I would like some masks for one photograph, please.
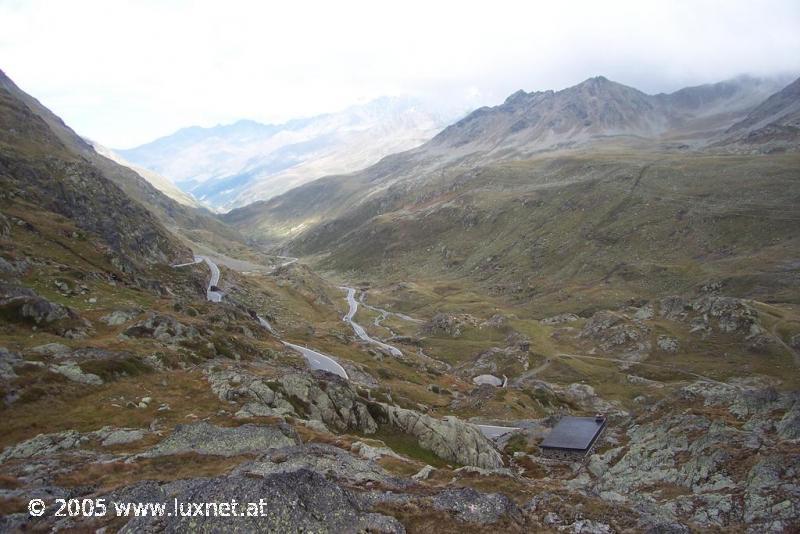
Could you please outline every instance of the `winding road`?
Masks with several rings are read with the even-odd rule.
[[[216,289],[212,289],[218,287],[220,276],[220,271],[217,265],[207,256],[197,256],[207,264],[211,272],[209,283],[207,290],[207,297],[210,302],[221,302],[223,294]]]
[[[327,371],[346,379],[350,379],[343,367],[332,358],[319,352],[294,344],[282,341],[283,344],[302,354],[311,368],[323,370]],[[211,271],[211,275],[207,289],[207,299],[212,302],[221,302],[223,293],[213,288],[219,284],[220,274],[220,270],[213,260],[206,256],[195,256],[195,261],[172,266],[176,268],[197,264],[205,261]],[[277,335],[269,322],[261,316],[256,315],[256,318],[260,325],[272,333]],[[298,260],[291,257],[289,261],[280,266],[288,265]]]
[[[281,340],[284,345],[303,355],[310,368],[322,370],[335,374],[349,381],[349,377],[345,369],[331,357],[309,348]],[[355,298],[355,288],[341,287],[347,291],[347,298],[349,309],[343,320],[350,323],[358,337],[365,341],[376,345],[388,351],[395,356],[403,356],[402,352],[397,348],[370,337],[362,327],[352,320],[358,308],[358,302]],[[207,299],[212,302],[221,302],[223,293],[211,287],[219,286],[220,270],[213,260],[206,256],[196,256],[195,261],[172,266],[176,268],[205,262],[209,267],[211,275],[207,289]],[[477,424],[475,425],[487,439],[496,439],[520,428]],[[379,312],[387,316],[392,314],[407,320],[415,322],[420,322],[408,316],[365,305],[369,308]],[[276,333],[268,321],[260,316],[256,315],[259,324],[274,334]],[[289,258],[289,261],[279,266],[280,267],[296,262],[297,258]]]
[[[340,288],[347,291],[346,297],[349,307],[348,313],[344,316],[343,320],[349,323],[358,337],[366,342],[371,343],[389,352],[396,357],[402,357],[403,353],[397,348],[370,337],[362,326],[352,320],[357,311],[359,302],[355,299],[355,289],[350,287],[343,287]]]
[[[337,375],[347,380],[350,380],[344,368],[330,357],[308,348],[287,342],[282,341],[283,344],[302,354],[313,369],[319,369],[327,371]]]

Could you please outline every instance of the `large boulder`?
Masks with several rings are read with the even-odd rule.
[[[373,433],[377,430],[377,426],[367,407],[366,401],[357,395],[348,382],[338,377],[328,374],[318,380],[307,374],[290,374],[279,379],[283,394],[289,401],[294,403],[297,411],[304,412],[308,418],[321,420],[330,427],[340,431],[353,430],[368,434]]]
[[[451,462],[485,468],[497,468],[503,466],[502,457],[487,438],[486,439],[477,427],[451,416],[440,420],[415,411],[380,403],[372,403],[370,410],[379,424],[389,426],[398,431],[415,437],[421,447],[433,452],[441,458]]]
[[[183,339],[192,338],[199,334],[194,327],[185,325],[170,315],[149,312],[146,318],[125,329],[122,333],[125,337],[144,338],[151,338],[166,342],[175,342]]]
[[[67,361],[62,363],[52,365],[48,368],[52,371],[59,374],[71,381],[87,385],[102,385],[104,382],[100,376],[90,373],[84,373],[83,371],[77,363],[73,361]]]
[[[28,288],[0,282],[0,314],[7,320],[15,322],[32,324],[38,327],[44,327],[59,334],[65,334],[70,331],[76,333],[87,325],[73,309],[50,301]]]
[[[649,329],[642,322],[632,321],[623,315],[606,310],[595,313],[586,323],[580,333],[580,337],[588,339],[605,351],[647,352],[650,348]]]

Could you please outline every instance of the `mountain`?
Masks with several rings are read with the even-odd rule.
[[[521,90],[512,95],[500,106],[479,109],[441,132],[426,148],[432,151],[445,152],[450,159],[467,156],[471,159],[517,158],[543,150],[582,146],[604,138],[618,138],[631,140],[676,137],[686,142],[699,143],[708,138],[710,131],[718,131],[730,126],[735,118],[780,88],[780,80],[741,77],[715,84],[686,88],[671,94],[650,95],[600,76],[563,90],[527,93]]]
[[[218,220],[214,215],[204,208],[197,208],[177,202],[163,193],[133,169],[127,166],[121,165],[97,152],[92,145],[77,134],[59,118],[37,100],[21,90],[6,76],[1,76],[0,86],[14,98],[23,103],[29,110],[48,126],[51,135],[56,137],[63,147],[75,157],[87,161],[124,191],[129,197],[154,214],[162,224],[192,246],[207,247],[224,252],[232,252],[245,248],[244,239],[239,232]]]
[[[114,151],[98,143],[91,140],[86,140],[98,154],[120,165],[131,169],[166,196],[182,205],[197,208],[204,207],[195,198],[181,190],[166,178],[150,170],[135,165],[127,161]]]
[[[567,288],[571,299],[604,299],[614,294],[642,294],[645,281],[654,288],[684,289],[707,278],[726,278],[744,294],[761,291],[785,296],[793,276],[786,251],[797,250],[797,239],[784,223],[796,212],[798,197],[784,193],[796,185],[797,153],[770,159],[738,159],[715,153],[713,145],[726,130],[753,111],[765,87],[772,84],[747,78],[652,96],[600,77],[558,92],[516,93],[498,107],[479,109],[416,149],[390,156],[368,169],[348,175],[325,177],[272,199],[229,212],[224,219],[256,239],[281,246],[281,250],[313,260],[321,268],[387,279],[402,277],[471,278],[487,289],[522,299],[554,298]],[[700,271],[689,268],[697,258],[704,258]]]
[[[0,70],[0,122],[4,126],[0,135],[0,178],[4,195],[11,202],[12,211],[22,210],[31,216],[34,208],[58,214],[71,220],[79,228],[102,240],[114,256],[116,264],[129,268],[134,265],[168,262],[191,256],[191,252],[160,224],[154,216],[141,205],[127,196],[123,190],[106,175],[106,167],[83,157],[80,153],[92,149],[76,136],[69,136],[67,126],[48,111],[47,120],[35,112],[29,104],[31,99],[22,93],[4,73]]]
[[[773,95],[753,110],[742,120],[736,123],[725,132],[725,138],[718,144],[722,146],[731,145],[770,151],[793,149],[800,147],[800,77],[779,92]]]
[[[170,178],[176,185],[215,209],[227,210],[260,199],[267,199],[314,179],[331,174],[355,171],[374,163],[384,156],[420,145],[439,131],[451,117],[441,117],[413,99],[384,97],[364,105],[351,107],[341,112],[292,121],[281,125],[267,125],[245,120],[232,124],[208,128],[192,127],[136,148],[116,151],[127,160]]]

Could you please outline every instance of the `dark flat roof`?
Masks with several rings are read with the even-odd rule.
[[[577,450],[585,450],[590,448],[605,425],[605,419],[598,422],[595,417],[581,417],[565,416],[560,420],[549,434],[545,438],[540,446],[544,448],[551,448]]]

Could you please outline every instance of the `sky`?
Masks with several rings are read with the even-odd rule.
[[[515,90],[561,89],[598,74],[653,94],[725,79],[744,73],[762,76],[800,74],[800,0],[582,1],[416,1],[240,1],[0,0],[0,68],[27,92],[35,96],[81,134],[113,148],[130,148],[191,125],[211,126],[244,118],[273,123],[335,111],[385,95],[413,95],[437,109],[468,109],[500,103]]]

